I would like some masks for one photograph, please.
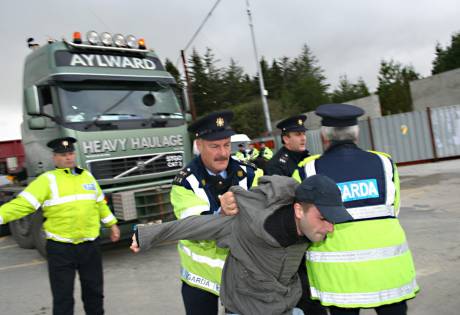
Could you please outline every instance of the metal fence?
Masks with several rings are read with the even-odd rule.
[[[460,155],[460,105],[456,105],[452,106],[440,107],[431,109],[431,121],[432,121],[436,158],[441,158]]]
[[[460,156],[460,105],[453,105],[420,111],[398,114],[365,120],[359,121],[360,131],[360,136],[358,145],[363,149],[368,150],[373,150],[385,152],[390,154],[395,162],[401,163],[458,156]],[[308,148],[311,154],[321,154],[323,150],[320,134],[320,129],[307,131],[307,141]]]

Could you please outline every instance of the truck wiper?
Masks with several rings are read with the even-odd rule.
[[[151,117],[146,119],[146,121],[142,124],[143,126],[152,125],[158,126],[159,125],[165,125],[169,119],[182,119],[184,118],[182,113],[159,112],[158,112],[154,112],[156,113],[152,113]]]
[[[88,129],[89,128],[93,125],[97,125],[97,124],[102,116],[105,115],[111,115],[107,113],[109,112],[116,107],[122,103],[135,91],[130,91],[120,99],[118,101],[108,108],[102,113],[96,116],[96,118],[84,127],[84,129]],[[111,125],[111,123],[110,123],[107,125]]]

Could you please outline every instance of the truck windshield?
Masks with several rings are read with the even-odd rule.
[[[182,120],[183,117],[179,103],[172,87],[168,84],[157,82],[136,82],[132,83],[111,81],[97,82],[61,82],[57,84],[58,95],[64,123],[84,123],[86,129],[109,124],[119,127],[136,127],[135,124],[143,123],[144,127],[146,122],[150,124],[160,117],[164,120]]]

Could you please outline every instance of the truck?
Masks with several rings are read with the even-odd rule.
[[[76,139],[76,159],[79,166],[89,170],[101,186],[108,204],[119,221],[122,238],[131,235],[133,226],[139,223],[166,221],[174,218],[169,196],[172,181],[177,173],[191,158],[191,146],[187,130],[187,123],[191,117],[186,111],[181,92],[172,75],[167,72],[156,53],[147,47],[144,39],[138,39],[132,35],[124,36],[120,34],[100,33],[90,30],[83,39],[80,32],[75,32],[70,40],[50,40],[44,45],[40,46],[34,43],[32,37],[27,41],[32,51],[26,56],[23,73],[23,120],[21,124],[21,133],[25,154],[24,165],[26,176],[12,184],[0,188],[0,203],[6,202],[24,189],[28,183],[44,172],[54,168],[50,151],[46,144],[52,139],[60,137],[72,137]],[[41,209],[31,215],[9,223],[12,236],[21,248],[35,248],[44,256],[46,240],[42,227],[43,218]],[[110,230],[101,228],[101,240],[107,239]]]

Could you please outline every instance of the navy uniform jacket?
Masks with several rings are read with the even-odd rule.
[[[273,157],[270,161],[268,161],[264,169],[264,175],[279,175],[286,176],[290,177],[294,171],[297,167],[299,162],[310,155],[307,150],[300,152],[295,152],[289,150],[283,146]]]

